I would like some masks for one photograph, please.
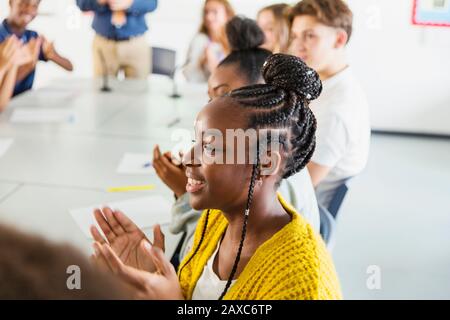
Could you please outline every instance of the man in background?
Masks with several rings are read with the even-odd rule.
[[[124,72],[126,78],[136,78],[143,79],[147,77],[151,68],[151,52],[145,34],[148,29],[145,19],[145,15],[153,11],[157,8],[157,0],[77,0],[78,7],[83,11],[93,11],[95,15],[92,26],[96,33],[93,44],[94,74],[97,77],[106,75],[117,76],[120,71]]]

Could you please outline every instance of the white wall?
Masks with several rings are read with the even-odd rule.
[[[371,107],[372,122],[374,129],[450,134],[450,28],[438,28],[411,26],[412,0],[348,0],[355,14],[355,32],[349,48],[350,62],[361,81],[367,93]],[[54,40],[60,51],[73,60],[76,70],[72,76],[50,64],[41,65],[36,82],[37,86],[44,85],[54,77],[91,76],[90,44],[93,34],[90,28],[91,17],[80,14],[74,5],[75,0],[42,0],[41,15],[33,23],[32,27]],[[176,49],[179,53],[179,63],[182,63],[190,39],[198,28],[203,0],[160,0],[158,11],[148,16],[150,26],[149,41],[152,45],[162,46]],[[234,0],[233,3],[238,12],[254,18],[259,7],[279,1],[267,0]],[[7,0],[0,0],[0,16],[5,17],[7,10]]]

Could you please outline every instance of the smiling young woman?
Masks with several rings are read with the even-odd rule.
[[[339,283],[332,260],[321,238],[305,220],[277,192],[280,182],[305,168],[315,149],[316,120],[308,107],[309,102],[320,95],[322,87],[318,74],[296,57],[280,54],[270,56],[264,66],[262,72],[266,83],[241,88],[210,102],[198,115],[196,131],[200,138],[183,160],[188,178],[187,189],[190,193],[190,205],[195,209],[204,211],[197,226],[193,247],[181,264],[177,274],[160,249],[162,236],[160,230],[156,230],[157,240],[152,248],[141,232],[133,243],[128,243],[131,234],[139,233],[137,227],[122,214],[106,209],[104,216],[96,216],[110,244],[95,231],[97,259],[135,286],[139,297],[154,299],[313,299],[341,299]],[[226,140],[220,149],[202,134],[211,129],[221,132],[224,137],[227,130],[252,130],[269,132],[267,139],[246,148],[247,160],[255,156],[255,160],[243,163],[213,163],[204,160],[208,157],[240,152],[235,145]],[[128,252],[127,256],[147,256],[147,269],[139,268],[139,263],[131,263],[128,267],[126,257],[118,257],[114,251],[119,253]],[[271,149],[271,140],[276,138],[279,148]],[[120,250],[115,244],[121,242]]]

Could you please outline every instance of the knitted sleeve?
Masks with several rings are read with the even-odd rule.
[[[265,278],[266,283],[263,287],[259,299],[276,300],[329,300],[342,299],[340,288],[331,258],[322,240],[313,231],[312,227],[308,226],[306,230],[305,238],[301,240],[291,243],[287,243],[281,248],[277,257],[273,260],[277,265],[273,267],[277,272],[273,272]]]

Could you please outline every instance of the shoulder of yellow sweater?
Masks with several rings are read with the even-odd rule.
[[[207,227],[205,233],[210,235],[216,229],[223,223],[225,218],[220,210],[212,209],[208,209],[203,211],[198,222],[195,233],[194,240],[194,245],[199,242],[206,222],[207,217]]]
[[[290,269],[296,269],[297,272],[292,273],[292,276],[297,277],[305,277],[305,272],[309,274],[308,277],[310,277],[318,274],[321,262],[323,259],[328,260],[326,247],[320,236],[306,220],[299,213],[294,213],[294,218],[289,229],[287,228],[279,242],[279,243],[274,246],[271,253],[272,257],[278,260],[279,266],[281,268],[286,267]],[[288,260],[284,258],[288,256]]]

